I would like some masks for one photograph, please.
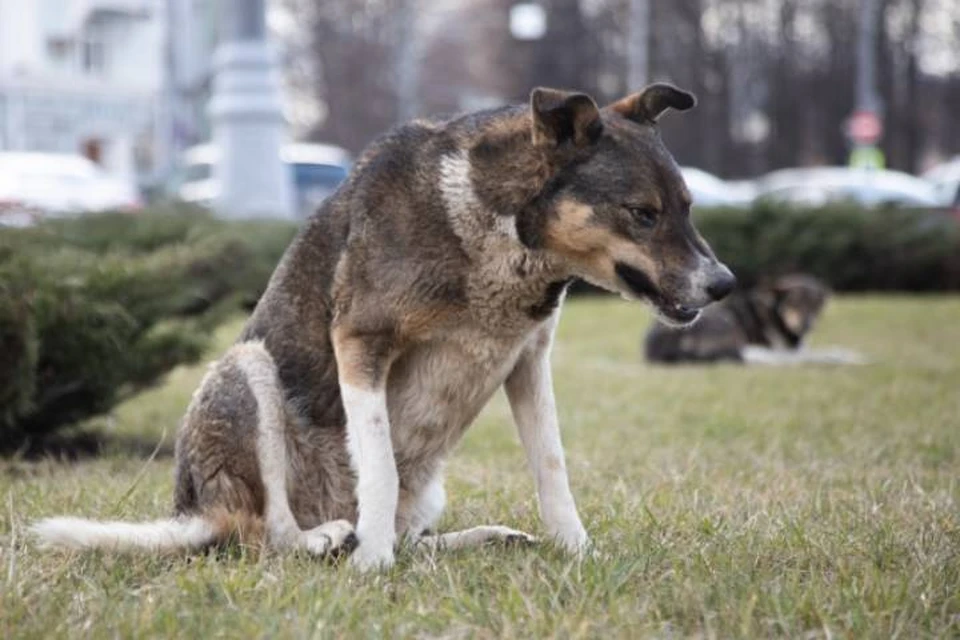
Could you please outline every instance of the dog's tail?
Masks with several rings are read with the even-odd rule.
[[[257,527],[245,527],[234,514],[208,514],[184,516],[139,523],[113,521],[97,521],[71,517],[58,517],[41,520],[30,527],[31,533],[38,538],[42,546],[65,549],[100,549],[125,552],[135,551],[168,552],[197,550],[225,542],[239,532],[242,536],[243,530]]]

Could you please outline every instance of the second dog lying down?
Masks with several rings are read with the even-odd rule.
[[[645,356],[649,362],[666,363],[732,361],[750,364],[783,365],[806,363],[845,364],[865,364],[865,358],[853,351],[838,347],[815,349],[804,348],[803,343],[818,318],[830,296],[829,288],[814,277],[803,275],[782,276],[770,284],[734,293],[724,301],[704,311],[698,323],[680,330],[656,321],[649,330],[645,341]]]

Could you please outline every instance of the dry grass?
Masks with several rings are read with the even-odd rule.
[[[386,575],[363,576],[298,557],[260,556],[252,552],[169,559],[41,552],[23,538],[24,525],[37,516],[64,513],[139,519],[167,514],[171,495],[171,460],[162,456],[150,462],[119,449],[77,464],[0,462],[0,637],[110,636],[249,637],[373,636],[462,637],[955,637],[960,635],[960,459],[960,298],[842,298],[831,307],[815,341],[861,349],[877,362],[866,368],[743,369],[734,367],[657,369],[638,362],[638,343],[647,318],[640,308],[611,299],[568,302],[555,354],[555,377],[574,490],[601,555],[578,566],[548,547],[440,554],[434,557],[404,555]],[[498,397],[469,434],[448,468],[450,501],[443,528],[498,522],[538,531],[531,486],[503,398]],[[171,442],[177,421],[201,373],[200,367],[175,371],[166,384],[121,407],[100,429]],[[234,322],[220,333],[222,348],[240,327]]]

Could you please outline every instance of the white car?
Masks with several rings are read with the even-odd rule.
[[[757,198],[808,207],[815,207],[839,201],[849,201],[868,207],[891,206],[927,208],[938,208],[939,201],[933,187],[925,181],[903,172],[887,170],[840,167],[822,167],[777,170],[757,180]]]
[[[751,183],[744,181],[726,181],[701,169],[686,166],[680,168],[681,173],[693,198],[694,207],[742,206],[749,204],[753,198],[753,192]]]
[[[314,210],[318,204],[331,195],[348,174],[351,164],[350,154],[344,149],[333,145],[307,143],[293,143],[282,146],[281,159],[291,168],[298,215],[304,217]],[[219,157],[219,150],[213,144],[204,144],[189,148],[184,152],[180,167],[171,184],[171,195],[183,201],[209,208],[219,194],[219,186],[213,176],[213,168]]]
[[[78,155],[28,152],[0,152],[0,226],[26,226],[42,218],[74,215],[90,212],[112,210],[135,211],[143,206],[137,189],[133,184],[108,175],[97,165],[88,159]]]
[[[942,205],[947,206],[960,206],[960,156],[956,156],[950,160],[931,169],[922,175],[922,178],[932,184]]]

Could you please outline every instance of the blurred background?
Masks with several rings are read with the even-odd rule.
[[[954,204],[960,167],[960,119],[960,3],[956,0],[489,0],[243,0],[0,0],[0,167],[16,164],[22,176],[17,186],[0,171],[1,198],[49,209],[131,207],[170,196],[210,205],[223,187],[210,181],[216,168],[217,140],[216,76],[230,64],[216,54],[221,45],[262,37],[269,43],[276,87],[265,81],[262,94],[276,99],[283,121],[283,163],[294,166],[293,213],[302,217],[342,179],[350,158],[382,130],[418,115],[472,110],[525,99],[534,85],[581,89],[607,103],[652,81],[668,80],[699,95],[700,105],[693,113],[664,121],[665,139],[687,172],[701,205],[743,203],[775,187],[754,182],[772,170],[826,165],[883,167],[925,177],[928,186],[898,174],[886,194],[854,193],[857,198],[901,200],[911,205]],[[784,198],[816,202],[873,188],[855,174],[782,174],[776,187]],[[78,183],[95,169],[102,172],[100,183],[85,182],[82,195],[42,195],[44,182]],[[11,151],[68,154],[75,158],[12,156]],[[788,190],[798,185],[817,189],[801,195]],[[263,34],[255,26],[257,14],[263,15]]]
[[[337,188],[360,150],[379,133],[407,119],[525,101],[532,87],[542,85],[587,91],[603,105],[654,81],[668,81],[698,94],[698,108],[662,118],[663,134],[692,190],[698,227],[746,287],[786,273],[810,273],[838,292],[956,292],[960,285],[960,0],[117,0],[0,0],[0,353],[0,450],[104,412],[177,365],[203,357],[214,327],[254,305],[299,223]]]
[[[5,503],[0,522],[0,637],[210,637],[481,637],[960,638],[960,0],[0,0],[0,495]],[[698,95],[697,109],[663,116],[660,128],[694,196],[695,224],[743,287],[685,334],[659,332],[646,308],[572,285],[558,329],[551,367],[574,492],[602,560],[575,566],[546,550],[401,557],[401,571],[364,584],[303,558],[269,558],[240,546],[188,562],[39,553],[25,529],[33,519],[62,513],[127,520],[169,515],[176,428],[209,363],[235,342],[282,255],[307,215],[337,188],[366,144],[382,132],[410,118],[524,102],[535,85],[587,91],[602,105],[655,81],[669,81]],[[441,531],[497,521],[539,532],[530,484],[504,395],[498,392],[447,468],[451,501]],[[749,331],[749,346],[785,359],[825,350],[836,359],[789,367],[703,365]]]

